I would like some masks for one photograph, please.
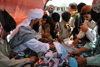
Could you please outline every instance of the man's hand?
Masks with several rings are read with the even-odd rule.
[[[68,26],[67,29],[70,30],[71,30],[71,26]]]
[[[88,30],[88,26],[86,25],[81,25],[80,27],[83,32],[87,32]]]
[[[70,54],[75,54],[73,55],[77,54],[75,55],[80,55],[85,52],[89,51],[89,49],[83,47],[84,48],[77,49],[76,51],[72,51]]]
[[[80,51],[78,50],[74,51],[73,51],[69,54],[74,55],[79,55],[80,53]]]
[[[78,42],[79,38],[76,38],[72,44],[76,45],[74,46],[77,47]]]
[[[76,59],[78,63],[78,67],[85,67],[87,63],[86,58],[82,57],[79,57]]]
[[[54,30],[55,34],[56,33],[60,31],[57,29]]]
[[[73,40],[74,36],[72,34],[70,37],[70,40]]]
[[[50,45],[49,48],[50,46],[50,50],[55,51],[56,50],[54,45]]]
[[[31,60],[29,61],[35,62],[36,58],[37,57],[33,56],[29,58]]]
[[[42,38],[38,40],[45,43],[52,42],[52,41],[47,38]]]
[[[13,58],[19,55],[17,54],[19,53],[13,52],[11,52],[10,55],[11,58]]]

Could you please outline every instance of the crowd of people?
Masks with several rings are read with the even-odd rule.
[[[25,66],[27,67],[38,67],[36,63],[40,61],[40,57],[47,57],[47,56],[51,58],[52,57],[54,61],[54,65],[48,66],[46,67],[67,67],[65,66],[72,67],[99,67],[100,65],[100,31],[99,33],[100,26],[99,21],[100,23],[100,12],[95,11],[93,7],[84,3],[76,4],[77,3],[73,3],[69,4],[69,11],[65,11],[60,15],[59,13],[55,12],[54,13],[55,7],[52,5],[49,6],[47,11],[43,11],[42,9],[31,9],[28,14],[27,16],[28,18],[26,19],[18,25],[17,26],[15,21],[6,10],[0,10],[0,67],[23,67],[23,65],[29,62],[32,62],[31,65]],[[63,60],[62,64],[60,64],[61,60]],[[43,62],[39,63],[37,64],[43,64],[41,63]],[[52,55],[56,55],[55,57]]]

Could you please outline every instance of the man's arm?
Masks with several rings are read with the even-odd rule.
[[[10,59],[1,52],[0,53],[0,65],[3,65],[9,67],[15,66],[19,66],[19,67],[24,64],[31,61],[30,60],[29,58],[21,59],[17,60],[13,58],[14,59]]]
[[[87,57],[87,65],[93,65],[100,66],[100,54],[90,57]]]
[[[88,29],[87,33],[86,31],[86,36],[88,37],[91,42],[96,38],[96,33],[97,25],[93,30],[89,28]]]
[[[83,32],[86,32],[86,35],[91,42],[96,38],[96,33],[97,25],[93,30],[91,29],[86,25],[81,25],[80,27]]]
[[[49,44],[47,43],[43,43],[39,41],[34,38],[28,41],[29,42],[24,43],[27,47],[34,51],[38,53],[39,52],[44,52],[44,53],[48,51],[49,49]]]

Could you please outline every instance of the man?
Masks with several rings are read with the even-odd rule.
[[[31,61],[35,61],[35,57],[28,58],[22,59],[17,59],[17,60],[14,58],[10,59],[10,56],[9,56],[11,52],[11,49],[9,44],[8,43],[6,39],[6,37],[8,33],[9,32],[15,28],[16,26],[16,24],[13,18],[5,11],[0,10],[0,67],[20,67],[24,64]]]
[[[75,41],[74,40],[74,44],[78,45],[77,44],[77,41],[80,39],[83,43],[86,42],[84,43],[89,43],[91,40],[91,42],[95,39],[96,35],[96,31],[94,30],[96,26],[95,20],[94,22],[91,16],[91,8],[92,10],[91,6],[87,5],[85,5],[84,7],[83,5],[81,12],[81,17],[82,15],[85,20],[81,26],[80,24],[80,30],[78,34],[77,33],[77,37]],[[84,45],[85,44],[81,45],[84,46]],[[94,34],[91,34],[92,33]]]
[[[20,26],[25,26],[25,27],[30,25],[31,21],[34,20],[35,20],[35,24],[34,22],[35,25],[40,19],[41,17],[42,19],[43,14],[43,10],[41,9],[31,9],[28,14],[28,18],[23,22],[21,24],[17,25],[16,29],[14,29],[8,37],[8,41],[10,41],[10,39],[12,39],[14,35],[18,32]],[[37,32],[35,32],[35,33],[37,37]],[[41,37],[37,38],[38,39]],[[31,26],[32,26],[32,25],[31,24]]]
[[[91,13],[91,15],[92,19],[96,21],[97,23],[97,28],[96,26],[97,32],[96,30],[97,33],[96,38],[93,39],[93,41],[85,45],[84,47],[72,52],[72,54],[80,54],[84,52],[86,52],[90,50],[91,52],[91,56],[86,58],[80,57],[77,58],[77,60],[79,64],[80,67],[84,66],[85,65],[91,65],[100,66],[99,61],[100,63],[100,31],[99,33],[100,27],[100,22],[99,17],[100,19],[99,15],[100,17],[100,13],[96,13],[96,12],[92,10]],[[84,31],[89,30],[87,27],[84,29]],[[94,33],[92,33],[92,32],[88,34],[90,35]],[[99,10],[100,10],[100,9],[99,8]],[[98,11],[98,10],[97,9],[97,11]],[[95,16],[95,17],[94,18],[94,16]],[[98,18],[98,19],[97,20],[97,18]]]
[[[11,44],[11,48],[12,48],[14,52],[18,53],[19,56],[22,57],[26,55],[27,48],[29,50],[29,54],[31,50],[33,53],[33,51],[37,53],[46,53],[49,49],[50,48],[48,43],[43,43],[37,40],[35,36],[36,36],[35,33],[35,32],[32,28],[32,27],[36,22],[40,20],[40,19],[43,15],[43,11],[41,9],[33,9],[32,11],[31,9],[31,14],[29,13],[30,14],[29,17],[30,17],[29,20],[31,21],[29,25],[31,26],[25,26],[23,25],[18,28],[18,31],[10,41],[9,43]],[[41,12],[41,10],[42,11],[42,15]]]
[[[85,3],[80,3],[77,5],[77,9],[79,14],[79,20],[80,18],[79,22],[79,26],[83,24],[82,23],[84,22],[84,20],[83,16],[81,16],[81,11],[82,7],[86,5]]]
[[[78,4],[77,9],[78,9],[78,13],[79,13],[79,18],[78,18],[79,19],[79,31],[80,31],[80,27],[83,23],[84,22],[84,17],[81,15],[81,10],[83,6],[87,5],[85,3],[80,3]],[[84,45],[86,41],[89,41],[89,39],[88,40],[86,36],[80,39],[81,41],[80,43]],[[78,38],[75,39],[75,41],[78,41]],[[74,42],[75,45],[75,42]],[[76,44],[77,45],[77,43]],[[84,43],[84,44],[83,44]]]
[[[68,22],[69,22],[69,20],[71,16],[72,15],[68,12],[63,12],[62,15],[62,20],[60,24],[59,22],[59,26],[60,30],[59,28],[61,38],[64,39],[69,37],[70,35],[71,29]]]
[[[51,17],[55,9],[56,8],[52,5],[49,5],[48,8],[47,15]]]
[[[57,32],[58,34],[59,25],[60,15],[59,14],[55,12],[55,13],[52,14],[52,21],[53,21],[50,26],[50,33],[53,39],[59,38],[58,37]]]
[[[69,6],[69,11],[72,17],[70,18],[69,25],[70,25],[72,30],[71,37],[69,38],[74,39],[75,39],[77,34],[78,34],[79,30],[79,15],[77,11],[77,4],[75,3],[70,3]]]
[[[81,11],[81,15],[83,16],[85,20],[83,24],[83,25],[80,26],[81,30],[77,36],[77,38],[81,39],[82,38],[85,36],[86,33],[87,38],[91,41],[93,41],[94,40],[96,36],[95,31],[92,31],[95,27],[96,25],[96,24],[92,19],[90,12],[91,12],[91,6],[87,5],[83,7]],[[90,30],[94,33],[94,35],[92,35],[88,34]],[[90,31],[90,33],[91,33],[91,32]]]
[[[85,52],[90,51],[91,51],[91,56],[90,56],[86,58],[82,57],[78,57],[77,60],[77,61],[79,65],[79,67],[83,67],[81,66],[85,67],[83,66],[87,64],[88,65],[93,65],[100,66],[99,61],[100,63],[100,31],[99,33],[100,27],[99,29],[100,24],[96,25],[98,26],[98,34],[96,38],[95,37],[94,41],[91,42],[86,44],[85,46],[75,51],[71,52],[71,54],[79,54],[79,55]],[[99,19],[98,24],[100,21]],[[90,34],[92,34],[91,32]]]

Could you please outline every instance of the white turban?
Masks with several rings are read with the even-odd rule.
[[[37,18],[38,19],[42,18],[42,17],[44,13],[42,9],[31,9],[28,14],[28,19],[26,19],[23,23],[22,21],[22,25],[26,26],[30,26],[29,25],[31,21],[31,20],[35,20]]]
[[[42,18],[43,14],[43,10],[41,9],[31,9],[28,14],[28,19],[33,20],[37,18],[39,19]]]

